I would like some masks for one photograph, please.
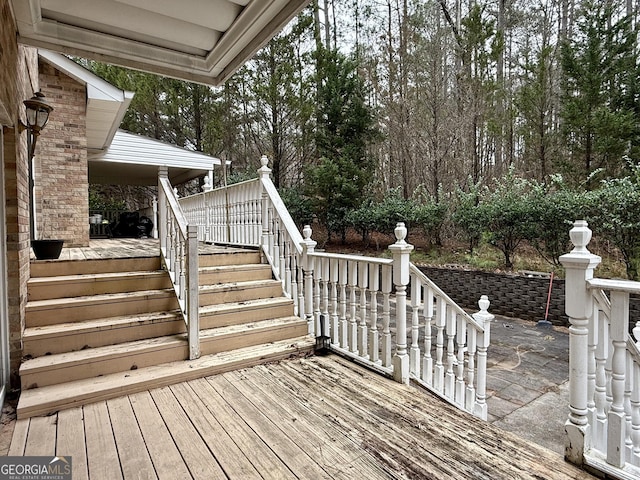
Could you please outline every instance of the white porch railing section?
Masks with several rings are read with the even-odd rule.
[[[614,478],[640,478],[640,318],[633,326],[630,334],[629,295],[640,293],[640,281],[593,279],[593,272],[602,259],[586,250],[591,237],[591,231],[585,221],[576,221],[570,235],[574,250],[559,258],[566,269],[566,311],[570,321],[570,414],[565,426],[566,436],[565,457],[573,463],[590,466]]]
[[[405,383],[414,379],[450,402],[482,418],[487,419],[486,390],[486,367],[492,315],[488,313],[489,301],[484,295],[479,303],[481,311],[470,317],[408,260],[413,247],[405,241],[407,231],[403,223],[396,227],[396,243],[390,246],[393,258],[389,259],[316,252],[311,229],[306,225],[301,236],[271,180],[267,157],[262,156],[258,179],[182,198],[180,202],[190,223],[198,224],[198,239],[216,243],[237,243],[260,247],[266,260],[272,267],[275,277],[281,281],[286,295],[293,299],[296,314],[307,320],[309,333],[316,336],[331,349],[367,365]]]
[[[160,251],[163,264],[168,272],[175,290],[187,329],[190,359],[197,359],[200,355],[199,332],[198,263],[198,249],[197,226],[189,224],[181,208],[176,195],[169,181],[167,167],[160,167],[159,172],[158,195],[158,224]]]

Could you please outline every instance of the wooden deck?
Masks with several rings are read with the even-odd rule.
[[[112,239],[91,239],[88,247],[77,247],[63,248],[60,256],[58,260],[76,260],[141,257],[155,256],[159,256],[159,241],[154,239],[114,238]],[[234,247],[227,247],[211,245],[200,243],[199,248],[200,253],[213,253],[222,250],[229,250]],[[36,260],[32,252],[31,259]]]
[[[525,441],[492,425],[458,411],[424,391],[395,383],[336,356],[327,356],[283,361],[174,385],[68,410],[49,416],[17,421],[9,455],[72,455],[74,480],[84,479],[155,478],[180,479],[254,478],[365,479],[409,478],[418,479],[567,479],[592,478],[586,473],[564,462],[560,455]]]

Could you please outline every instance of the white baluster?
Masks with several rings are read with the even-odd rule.
[[[631,434],[633,447],[632,451],[632,455],[630,460],[633,465],[640,466],[640,367],[637,363],[633,362],[632,368],[633,384],[633,390],[631,399],[632,419],[632,432]]]
[[[368,272],[368,266],[366,262],[359,262],[358,267],[358,282],[360,293],[360,311],[357,336],[358,340],[357,348],[361,357],[368,360],[370,357],[368,350],[368,339],[367,316],[367,300]]]
[[[457,366],[455,392],[455,402],[463,408],[465,404],[465,380],[464,376],[465,360],[466,339],[467,333],[467,325],[463,316],[458,314],[457,316]]]
[[[625,292],[611,291],[611,321],[610,332],[613,345],[611,390],[612,390],[612,403],[607,418],[607,463],[622,469],[626,462],[625,439],[626,416],[624,407],[625,395],[626,347],[626,337],[628,330],[628,306],[629,294]]]
[[[340,344],[343,349],[347,349],[349,344],[348,339],[347,305],[347,298],[346,287],[348,279],[348,266],[346,260],[339,260],[339,292],[340,296],[339,300],[340,312]]]
[[[380,362],[379,355],[379,334],[377,326],[378,318],[378,311],[377,296],[379,288],[379,280],[380,268],[378,264],[374,264],[369,266],[369,281],[370,303],[369,341],[369,351],[371,361],[376,364]]]
[[[468,411],[473,412],[475,399],[476,399],[475,378],[475,361],[477,345],[477,330],[472,326],[468,330],[468,344],[467,349],[468,353],[467,355],[468,361],[466,387],[465,402],[464,408]]]
[[[446,316],[447,308],[446,303],[442,297],[437,298],[435,327],[436,329],[436,364],[434,370],[434,380],[433,385],[435,390],[441,393],[444,393],[444,366],[443,362],[444,346],[444,331],[446,324],[447,314]]]
[[[332,327],[329,314],[329,283],[330,275],[329,271],[330,263],[327,258],[318,260],[320,264],[318,267],[321,277],[321,314],[325,320],[325,335],[330,336],[332,335],[331,328]]]
[[[445,377],[444,392],[445,396],[453,400],[455,395],[454,388],[455,379],[454,368],[454,364],[456,363],[455,346],[456,329],[457,325],[456,318],[456,312],[452,307],[448,307],[448,312],[446,325],[447,347],[447,367]]]
[[[358,264],[354,261],[348,261],[348,267],[349,273],[348,277],[349,291],[349,309],[348,338],[349,350],[356,355],[358,354],[357,333],[357,298],[356,294],[358,277],[357,278],[358,268]]]
[[[431,353],[432,345],[432,323],[434,307],[434,300],[433,291],[430,286],[425,286],[426,291],[423,312],[425,321],[424,338],[424,349],[422,369],[422,379],[427,385],[431,386],[433,383],[433,361]]]
[[[592,426],[593,446],[597,449],[603,452],[606,450],[606,424],[608,407],[607,404],[607,374],[605,369],[608,356],[609,356],[608,347],[609,347],[608,324],[605,318],[601,318],[600,312],[596,306],[594,309],[594,316],[595,320],[594,325],[598,330],[598,342],[596,347],[595,356],[596,371],[594,397],[595,415],[595,421]]]
[[[412,320],[411,325],[411,345],[409,353],[410,373],[417,378],[420,378],[420,359],[419,336],[419,318],[422,307],[422,300],[421,296],[422,292],[422,284],[417,276],[413,276],[411,280],[411,316]]]
[[[382,353],[382,365],[385,367],[391,367],[391,343],[390,320],[390,293],[392,289],[392,268],[386,264],[382,268],[382,284],[383,304],[382,321],[383,325],[381,355]]]
[[[331,315],[331,341],[333,345],[340,345],[340,338],[339,319],[340,321],[338,306],[338,291],[339,263],[337,259],[333,258],[330,261],[330,293]]]

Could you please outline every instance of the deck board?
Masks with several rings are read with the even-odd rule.
[[[131,406],[130,401],[127,397],[119,397],[119,398],[108,400],[107,405],[111,421],[121,466],[125,480],[132,479],[158,479],[154,467],[147,450],[145,442],[137,423],[135,415]]]
[[[57,414],[57,429],[56,456],[72,456],[73,476],[74,480],[88,480],[88,471],[83,420],[83,412],[81,408],[78,407],[61,411]]]
[[[263,478],[391,479],[395,478],[552,479],[589,479],[593,477],[564,461],[561,455],[536,445],[460,411],[421,389],[396,383],[341,358],[332,356],[287,360],[160,388],[70,410],[53,415],[17,422],[10,453],[37,452],[41,455],[72,455],[75,478],[85,478],[77,469],[83,469],[94,480],[130,477],[133,470],[141,478],[250,478],[257,473]],[[86,445],[86,466],[82,466],[81,454],[83,441]]]

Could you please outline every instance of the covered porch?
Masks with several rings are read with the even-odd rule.
[[[463,412],[419,388],[394,382],[335,355],[287,360],[168,386],[62,411],[50,416],[17,421],[9,455],[63,455],[72,456],[74,479],[129,478],[345,478],[463,478],[486,479],[509,478],[529,479],[542,478],[575,479],[592,478],[587,473],[563,461],[561,456]]]

